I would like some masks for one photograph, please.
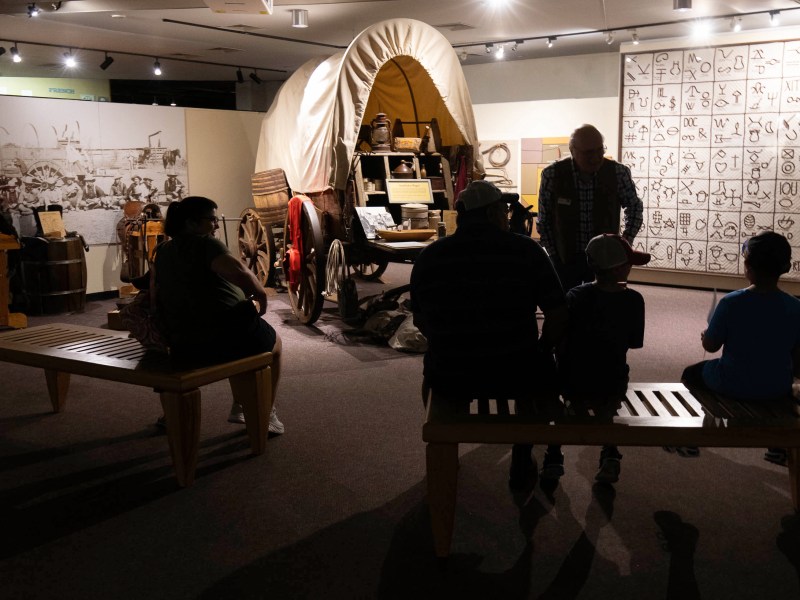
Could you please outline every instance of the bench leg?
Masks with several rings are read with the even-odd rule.
[[[458,444],[436,443],[428,443],[426,451],[427,479],[427,491],[435,553],[438,558],[445,558],[449,556],[454,526],[457,485],[458,461]]]
[[[54,412],[59,413],[64,409],[70,380],[70,374],[68,373],[49,369],[45,369],[45,374],[48,391]]]
[[[256,371],[244,373],[230,377],[229,381],[235,402],[242,405],[246,426],[253,454],[258,455],[265,453],[268,434],[268,424],[273,402],[272,391],[272,375],[270,367]]]
[[[183,393],[161,392],[160,397],[165,416],[168,441],[178,483],[184,488],[193,484],[198,454],[201,412],[200,392],[197,388]]]
[[[800,448],[788,448],[788,465],[790,481],[790,488],[793,506],[796,511],[800,511],[800,472],[797,467],[800,467]]]

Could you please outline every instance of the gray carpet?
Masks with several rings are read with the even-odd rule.
[[[161,411],[157,395],[145,389],[73,376],[66,411],[52,415],[42,372],[24,367],[0,364],[0,597],[20,599],[265,598],[617,598],[794,599],[800,597],[800,521],[792,512],[786,469],[762,461],[763,450],[704,450],[698,459],[682,459],[654,448],[624,448],[622,479],[613,489],[592,486],[598,449],[566,447],[566,475],[554,490],[537,489],[529,496],[515,496],[507,490],[508,447],[463,445],[455,537],[447,572],[440,572],[433,553],[424,488],[423,408],[419,397],[421,357],[350,339],[332,303],[314,328],[297,324],[283,295],[272,297],[268,318],[284,338],[285,363],[277,407],[287,433],[270,439],[266,456],[251,458],[243,427],[225,422],[232,396],[226,382],[204,388],[200,459],[195,486],[180,490],[174,481],[166,440],[152,425]],[[698,340],[712,296],[708,292],[637,285],[647,303],[646,349],[629,352],[633,381],[677,381],[684,366],[704,357]],[[31,325],[62,321],[102,326],[113,301],[91,301],[82,315],[31,318]],[[409,266],[391,265],[382,285],[359,285],[362,295],[407,282]]]

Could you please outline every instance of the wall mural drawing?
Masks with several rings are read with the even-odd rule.
[[[35,236],[34,209],[60,205],[66,229],[81,234],[89,245],[118,243],[117,227],[123,217],[123,207],[132,200],[165,206],[188,195],[184,110],[172,108],[0,96],[0,212],[6,213],[21,236]]]
[[[634,244],[654,256],[648,267],[707,273],[742,274],[741,243],[763,230],[773,230],[786,236],[793,249],[792,269],[786,278],[800,280],[800,77],[800,40],[661,51],[624,55],[621,97],[621,161],[629,167],[645,207],[644,224]]]

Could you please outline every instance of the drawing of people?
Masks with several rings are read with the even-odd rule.
[[[62,205],[62,197],[60,189],[56,189],[57,182],[61,182],[59,178],[52,177],[46,180],[40,187],[37,206],[47,207],[53,205]]]
[[[143,185],[146,189],[145,195],[140,199],[147,202],[155,202],[155,199],[159,192],[157,188],[153,184],[153,179],[149,177],[145,176],[143,179]]]
[[[88,209],[91,209],[101,207],[106,207],[106,193],[95,184],[96,178],[92,175],[85,176],[83,199]]]
[[[169,173],[164,184],[164,192],[167,201],[182,200],[184,193],[184,184],[178,179],[176,174],[172,173]]]
[[[131,176],[132,182],[126,192],[126,198],[129,200],[134,200],[147,201],[149,196],[150,190],[143,182],[142,177],[138,175]]]
[[[87,205],[83,201],[83,191],[76,181],[74,176],[70,175],[67,175],[62,178],[63,184],[61,188],[61,202],[65,210],[72,210],[85,209]]]

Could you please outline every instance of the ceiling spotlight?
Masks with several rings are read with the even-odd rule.
[[[609,31],[607,31],[605,36],[605,40],[608,45],[609,45],[613,44],[614,40],[613,32]]]
[[[548,37],[546,42],[547,48],[552,48],[557,38],[555,37]]]
[[[488,54],[492,52],[493,44],[490,43],[485,45],[485,52]]]
[[[256,71],[254,70],[253,72],[249,74],[250,79],[256,83],[257,84],[261,84],[262,82],[261,78],[258,76]]]
[[[169,105],[173,107],[177,106],[176,101],[175,103],[174,98]]]
[[[778,26],[780,23],[780,11],[770,11],[769,14],[769,22],[771,26]]]
[[[38,16],[40,12],[40,9],[36,7],[36,3],[32,3],[28,5],[27,12],[29,18]]]
[[[731,20],[730,27],[731,31],[736,32],[740,32],[742,28],[741,17],[733,17]]]
[[[238,68],[236,74],[238,84],[239,83],[244,83],[244,77],[241,68]]]
[[[461,62],[465,62],[466,61],[468,56],[466,51],[462,51],[459,56],[459,58]]]
[[[114,62],[114,58],[108,55],[108,53],[105,53],[105,57],[104,59],[99,66],[103,70],[105,70]]]
[[[157,59],[156,59],[153,66],[153,71],[154,75],[158,76],[162,75],[162,72],[159,60]]]
[[[495,58],[500,61],[504,56],[504,51],[505,53],[504,45],[500,44],[495,54]]]
[[[626,56],[625,59],[626,62],[628,63],[632,62],[632,58],[630,56]]]
[[[631,33],[631,40],[634,45],[638,45],[640,42],[639,38],[638,33],[636,30],[632,30]]]
[[[517,47],[523,43],[525,43],[521,40],[518,40],[514,41],[511,47],[511,50],[515,52],[519,48]]]
[[[692,9],[692,0],[673,0],[673,11],[687,11]]]
[[[62,1],[57,1],[59,2],[52,2],[51,5],[53,11],[57,11],[61,8],[62,4]]]
[[[158,106],[157,98],[155,96],[152,103],[152,106]]]
[[[18,63],[22,61],[22,59],[16,44],[10,50],[12,58],[13,63]]]
[[[75,58],[70,49],[70,51],[64,53],[64,63],[66,67],[71,68],[76,67],[77,63]]]
[[[308,10],[304,9],[292,9],[290,10],[292,17],[292,28],[308,28]]]

